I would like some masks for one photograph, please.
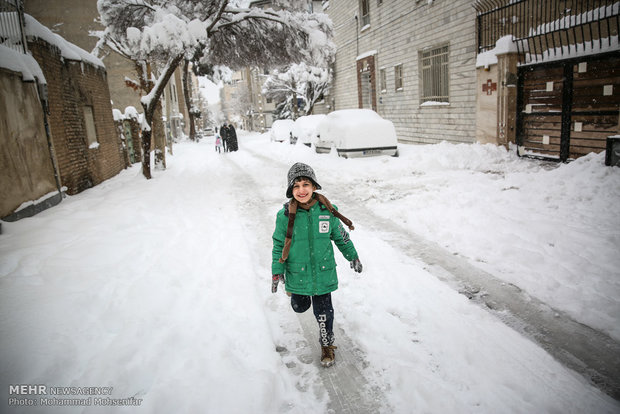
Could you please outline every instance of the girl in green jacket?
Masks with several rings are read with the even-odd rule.
[[[319,324],[320,342],[322,349],[321,364],[327,367],[333,365],[335,359],[333,325],[334,314],[330,293],[337,289],[338,283],[332,240],[357,273],[362,272],[362,266],[355,248],[342,222],[353,230],[352,222],[339,213],[326,197],[315,191],[321,188],[311,167],[302,163],[296,163],[290,169],[287,176],[287,188],[286,195],[290,200],[277,214],[275,230],[273,234],[272,267],[272,292],[276,293],[278,282],[285,284],[287,293],[291,298],[291,305],[294,311],[299,313],[304,312],[312,305],[314,314]]]

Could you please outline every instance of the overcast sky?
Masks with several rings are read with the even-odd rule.
[[[207,100],[210,105],[219,102],[220,100],[219,92],[221,87],[221,82],[220,87],[205,77],[198,77],[199,81],[200,87],[201,92]]]

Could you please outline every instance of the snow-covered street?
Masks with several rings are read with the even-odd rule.
[[[432,146],[399,145],[400,156],[347,160],[332,154],[320,155],[305,146],[270,142],[268,135],[240,134],[238,153],[215,153],[211,138],[176,144],[166,171],[154,171],[154,179],[146,181],[137,166],[36,216],[13,223],[3,223],[0,239],[0,325],[2,412],[287,413],[368,412],[407,413],[619,413],[620,404],[554,358],[551,354],[436,276],[431,264],[404,250],[411,244],[392,242],[402,236],[395,228],[414,234],[577,321],[620,342],[620,222],[612,207],[620,202],[620,169],[603,166],[604,154],[590,155],[560,166],[524,159],[497,146],[440,144]],[[318,361],[311,314],[295,315],[284,292],[270,293],[271,237],[277,212],[285,201],[286,171],[297,160],[313,166],[324,193],[357,227],[351,234],[365,269],[359,276],[336,251],[340,287],[334,294],[337,366],[324,370]],[[60,406],[62,398],[88,398],[81,395],[29,395],[39,407],[7,406],[9,395],[9,384],[40,384],[50,387],[112,387],[111,398],[139,400],[139,406]],[[52,406],[39,406],[47,399]]]

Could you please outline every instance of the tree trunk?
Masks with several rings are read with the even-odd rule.
[[[154,145],[154,168],[162,170],[166,168],[166,129],[162,119],[162,108],[161,103],[159,100],[156,105],[151,125],[153,132],[152,136]],[[170,150],[171,154],[172,150]]]
[[[142,130],[142,148],[143,152],[142,163],[142,173],[146,179],[151,179],[150,164],[151,135],[151,130]]]
[[[189,60],[185,59],[184,64],[182,82],[185,101],[188,112],[189,120],[190,134],[190,138],[192,141],[196,141],[195,119],[193,111],[193,107],[191,103],[190,95],[191,91],[189,87]]]
[[[144,121],[147,125],[147,129],[143,128],[143,147],[144,153],[143,157],[142,170],[143,174],[147,179],[151,179],[150,159],[151,141],[154,124],[153,122],[160,98],[170,78],[184,57],[181,55],[169,60],[168,64],[163,69],[163,73],[153,86],[151,80],[150,64],[146,64],[146,69],[138,64],[139,73],[143,75],[140,82],[150,91],[146,96],[147,100],[142,102],[144,113]]]

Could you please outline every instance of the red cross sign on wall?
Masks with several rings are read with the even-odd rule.
[[[497,90],[497,83],[493,83],[491,79],[488,79],[486,83],[482,85],[482,90],[484,93],[485,91],[487,95],[492,95],[492,92]]]

